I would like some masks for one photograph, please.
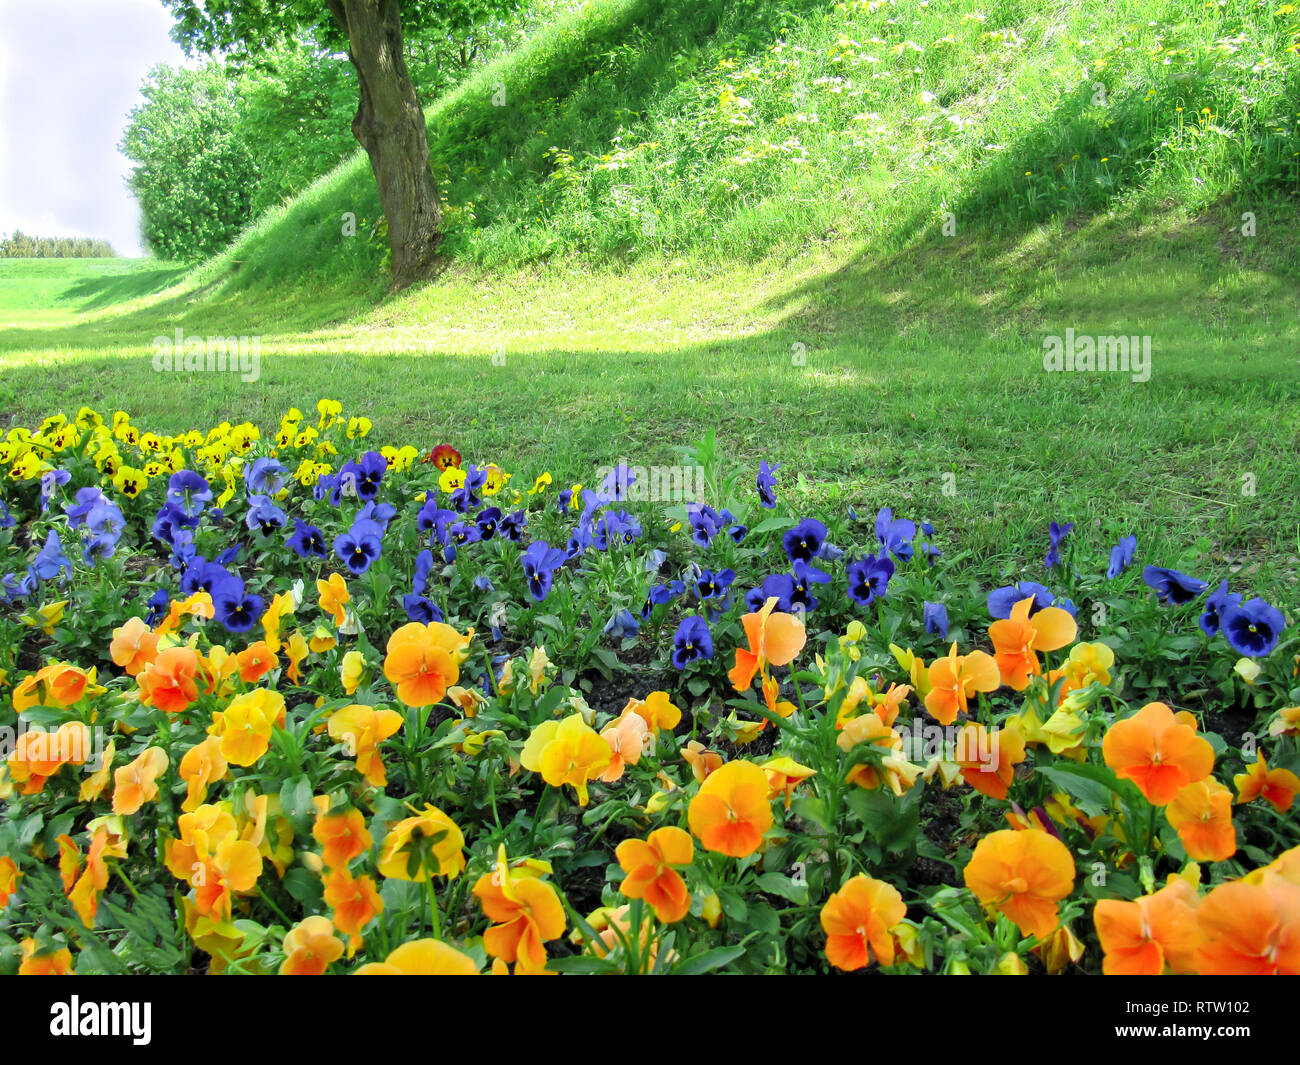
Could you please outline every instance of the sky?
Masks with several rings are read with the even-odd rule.
[[[174,20],[160,0],[0,0],[0,234],[20,229],[33,236],[86,236],[107,239],[120,255],[141,255],[139,209],[124,182],[132,164],[118,151],[129,110],[140,102],[139,87],[148,69],[159,63],[185,63],[183,51],[167,36]]]

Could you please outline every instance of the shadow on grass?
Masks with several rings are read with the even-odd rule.
[[[83,311],[96,310],[158,293],[177,283],[190,269],[184,265],[167,264],[123,273],[83,278],[61,293],[59,299],[76,302]]]
[[[1041,330],[1045,325],[1096,325],[1100,332],[1124,331],[1119,326],[1210,317],[1241,321],[1251,333],[1264,321],[1280,341],[1300,341],[1300,290],[1296,285],[1300,253],[1292,238],[1293,208],[1285,198],[1257,204],[1258,236],[1242,236],[1235,207],[1226,201],[1176,225],[1146,223],[1140,215],[1098,216],[1051,222],[1028,233],[968,224],[947,238],[933,215],[900,220],[896,232],[918,234],[892,250],[863,250],[833,270],[792,286],[765,301],[764,309],[783,315],[788,328],[820,336],[861,333],[1020,334]]]

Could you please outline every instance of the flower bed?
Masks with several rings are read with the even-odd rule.
[[[723,468],[711,437],[684,454],[685,478],[617,465],[585,487],[464,461],[452,446],[372,446],[369,421],[322,400],[314,422],[292,410],[268,440],[250,423],[163,437],[87,409],[6,435],[0,456],[9,476],[0,505],[0,743],[0,971],[378,973],[791,971],[1217,973],[1300,972],[1300,849],[1291,808],[1300,783],[1300,659],[1293,624],[1264,599],[1139,559],[1134,537],[1050,523],[1039,581],[979,582],[930,524],[892,514],[794,514],[784,506],[778,465],[743,474]]]

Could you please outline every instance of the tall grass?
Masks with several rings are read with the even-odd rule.
[[[1012,231],[1047,221],[1123,212],[1139,222],[1172,206],[1190,214],[1218,203],[1255,211],[1300,191],[1300,5],[1249,0],[1190,5],[1184,0],[1115,0],[1111,4],[1031,0],[853,0],[832,5],[806,0],[592,0],[553,22],[435,104],[427,113],[435,172],[447,202],[447,251],[452,260],[497,269],[576,255],[599,265],[667,255],[717,263],[795,253],[821,240],[849,238],[896,249],[943,225]],[[356,156],[317,183],[290,205],[267,215],[198,276],[243,288],[292,283],[361,291],[380,286],[385,248],[373,179],[364,156]],[[344,212],[356,216],[357,236],[343,236]]]

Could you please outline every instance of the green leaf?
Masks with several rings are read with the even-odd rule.
[[[780,917],[772,907],[761,903],[750,907],[747,924],[752,928],[764,934],[775,935],[780,931]]]
[[[873,839],[887,852],[900,853],[913,846],[920,831],[919,826],[920,801],[923,793],[922,788],[912,788],[900,799],[884,788],[874,791],[856,789],[847,796],[846,803],[859,818]]]
[[[686,960],[673,970],[676,975],[696,975],[710,972],[723,967],[745,954],[745,946],[732,946],[715,948]]]
[[[1090,817],[1106,813],[1112,807],[1112,795],[1116,793],[1129,797],[1128,792],[1135,787],[1129,782],[1121,782],[1111,768],[1088,764],[1058,764],[1051,766],[1039,766],[1037,772],[1057,787],[1067,792]]]
[[[774,516],[764,520],[750,530],[751,535],[784,530],[794,527],[797,523],[795,519],[785,516]]]
[[[724,887],[719,890],[719,897],[723,911],[729,919],[738,922],[744,922],[748,914],[748,908],[743,898],[733,889]]]
[[[66,709],[41,706],[31,706],[22,711],[21,720],[30,726],[38,726],[42,728],[47,728],[52,725],[57,725],[69,720],[71,716]]]
[[[586,975],[595,975],[615,973],[619,971],[614,965],[604,959],[585,955],[548,959],[546,967],[548,971],[563,973]]]
[[[312,803],[312,788],[310,780],[306,775],[302,774],[285,782],[281,789],[280,795],[282,811],[292,822],[302,820],[314,811]]]
[[[811,796],[800,796],[795,798],[792,804],[792,812],[800,818],[810,822],[826,832],[830,832],[830,827],[824,804],[821,799]]]
[[[322,897],[322,888],[320,878],[303,867],[299,866],[288,870],[282,882],[287,893],[306,908],[309,908]]]
[[[806,884],[796,884],[791,878],[776,872],[769,872],[757,877],[757,885],[764,892],[782,897],[798,905],[806,905],[808,900],[808,889]]]

